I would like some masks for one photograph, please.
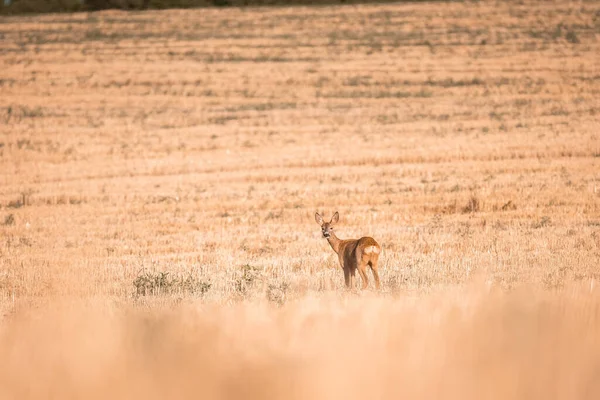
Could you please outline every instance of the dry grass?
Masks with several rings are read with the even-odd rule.
[[[191,302],[168,311],[158,307],[143,311],[101,301],[79,301],[75,304],[60,304],[14,320],[4,329],[0,341],[0,380],[0,397],[7,399],[40,398],[145,398],[300,399],[361,398],[536,399],[596,399],[600,393],[598,374],[600,351],[600,297],[587,286],[576,286],[561,294],[538,293],[513,293],[509,295],[466,288],[422,297],[391,299],[379,296],[354,299],[335,297],[305,297],[280,308],[267,303],[240,303],[227,307]]]
[[[526,2],[522,4],[470,3],[76,14],[5,18],[0,22],[0,359],[0,398],[134,397],[279,398],[403,397],[424,398],[597,398],[600,314],[597,282],[600,275],[600,145],[598,126],[600,79],[600,6],[591,2]],[[384,247],[380,263],[383,293],[344,293],[343,275],[312,217],[316,211],[340,213],[339,237],[374,236]]]

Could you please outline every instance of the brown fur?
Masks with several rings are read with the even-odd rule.
[[[381,246],[371,237],[363,237],[357,240],[353,239],[342,240],[338,238],[333,231],[335,225],[339,220],[339,215],[337,211],[333,216],[330,222],[325,222],[321,216],[316,212],[315,219],[322,229],[323,236],[326,237],[333,250],[337,253],[340,264],[344,272],[345,283],[348,288],[354,287],[354,279],[357,269],[362,279],[362,289],[368,288],[368,279],[366,271],[368,265],[371,269],[375,282],[376,289],[380,289],[380,281],[378,271],[378,258],[381,251]]]

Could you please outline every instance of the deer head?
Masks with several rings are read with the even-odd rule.
[[[322,232],[324,238],[330,238],[333,233],[334,226],[339,220],[339,214],[340,213],[336,212],[335,213],[329,222],[325,222],[320,214],[316,213],[315,215],[315,219],[317,223],[321,226]]]

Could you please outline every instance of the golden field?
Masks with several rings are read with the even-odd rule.
[[[0,399],[89,398],[327,399],[331,398],[596,399],[600,394],[600,5],[594,2],[482,2],[85,13],[1,18],[0,29]],[[328,217],[340,211],[339,238],[373,236],[384,247],[380,262],[382,291],[346,291],[337,259],[314,220],[316,210]]]

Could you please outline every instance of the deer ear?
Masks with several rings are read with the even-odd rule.
[[[336,211],[332,218],[330,223],[333,224],[337,223],[339,220],[339,213],[337,212]]]
[[[315,213],[315,220],[319,225],[323,225],[324,222],[322,216],[317,213]]]

